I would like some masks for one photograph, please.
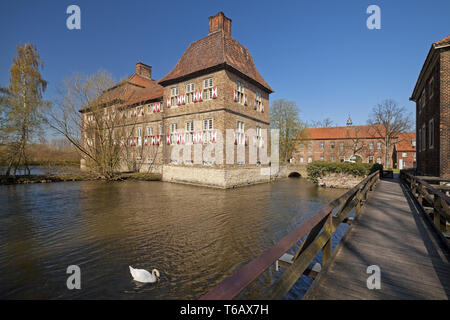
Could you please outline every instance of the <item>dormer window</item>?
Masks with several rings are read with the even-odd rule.
[[[213,78],[207,78],[209,79],[204,79],[203,84],[203,98],[204,100],[208,100],[212,99],[213,82]]]

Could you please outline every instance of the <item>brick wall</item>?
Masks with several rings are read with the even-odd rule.
[[[425,102],[423,107],[419,106],[419,99],[416,104],[416,122],[417,138],[419,135],[419,130],[425,128],[426,135],[425,136],[426,138],[424,142],[421,135],[418,139],[419,145],[417,155],[418,171],[424,175],[440,176],[440,144],[439,133],[440,109],[439,105],[440,101],[440,96],[439,73],[440,65],[439,60],[435,60],[429,69],[429,72],[425,74],[421,88],[425,88]],[[434,122],[434,133],[435,141],[434,145],[431,149],[429,144],[430,130],[430,121],[432,118]],[[434,78],[432,94],[429,85],[430,78]]]
[[[351,139],[334,139],[312,140],[304,139],[306,140],[297,140],[295,143],[295,149],[293,155],[296,163],[302,163],[301,159],[303,156],[303,163],[307,163],[309,157],[312,157],[312,161],[322,160],[325,161],[337,162],[342,160],[348,160],[353,154],[353,145],[355,141]],[[373,157],[373,163],[377,162],[377,158],[381,158],[381,163],[385,166],[384,148],[385,150],[383,139],[372,138],[374,139],[358,139],[359,148],[361,148],[356,154],[362,158],[362,162],[369,163],[369,157]],[[377,143],[381,141],[381,149],[378,149]],[[388,154],[392,155],[393,146]],[[341,150],[341,143],[344,143],[344,148]],[[371,142],[373,143],[373,148],[369,147]],[[311,141],[311,149],[308,147]],[[323,143],[323,150],[321,147],[321,143]],[[331,147],[334,142],[334,148]],[[301,146],[303,143],[303,149]]]
[[[440,123],[436,126],[439,130],[440,146],[440,176],[450,178],[450,51],[447,47],[447,50],[443,52],[440,57],[440,106]]]

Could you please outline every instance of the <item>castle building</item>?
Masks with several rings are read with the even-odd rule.
[[[418,144],[417,145],[417,170],[419,174],[444,177],[445,178],[450,178],[450,36],[432,44],[423,66],[421,70],[410,100],[416,102],[416,131]]]
[[[415,146],[415,133],[411,133],[399,134],[387,152],[389,163],[386,165],[384,136],[379,133],[384,131],[380,129],[376,130],[373,126],[367,125],[354,126],[350,117],[347,121],[347,125],[343,127],[331,127],[309,128],[295,139],[295,148],[293,153],[294,163],[310,163],[314,161],[345,162],[381,163],[384,167],[398,168],[401,159],[402,169],[413,168],[414,164],[415,153],[414,148],[405,147],[409,144]],[[394,150],[400,152],[401,157],[394,157]],[[405,159],[402,158],[405,153]]]
[[[163,180],[226,187],[265,181],[270,178],[261,176],[259,167],[268,165],[267,156],[270,152],[268,131],[269,127],[269,96],[273,91],[258,71],[248,50],[231,36],[231,20],[220,11],[217,15],[209,17],[209,32],[207,36],[190,44],[172,70],[157,82],[151,78],[151,67],[140,62],[136,64],[136,72],[104,93],[105,114],[118,113],[123,122],[120,126],[121,132],[116,134],[125,150],[121,170],[158,171],[163,174]],[[93,120],[88,108],[82,111],[86,124]],[[83,129],[84,143],[93,143],[86,134],[87,130],[85,125]],[[252,156],[256,153],[256,161],[251,162]],[[205,156],[206,146],[210,152]]]

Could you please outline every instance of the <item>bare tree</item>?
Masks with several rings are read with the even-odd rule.
[[[42,96],[46,89],[47,83],[41,76],[39,69],[43,67],[43,62],[40,57],[35,46],[32,44],[28,43],[17,46],[17,55],[13,60],[13,64],[10,70],[10,82],[8,88],[1,88],[0,102],[1,106],[0,112],[1,130],[1,142],[7,146],[5,154],[5,160],[7,164],[6,175],[10,175],[11,169],[14,177],[18,169],[24,168],[26,174],[30,174],[29,163],[27,153],[27,148],[30,142],[37,140],[38,136],[42,136],[42,126],[46,120],[43,116],[45,109],[49,107],[49,102],[43,100]]]
[[[346,128],[346,135],[349,140],[351,143],[346,145],[347,148],[350,152],[352,156],[356,157],[367,149],[367,142],[364,136],[364,132],[362,131],[361,127],[357,126],[352,127]]]
[[[397,138],[399,134],[403,133],[411,129],[413,125],[413,121],[410,113],[407,112],[405,107],[399,107],[395,100],[387,99],[376,106],[372,109],[372,113],[367,123],[373,128],[377,135],[383,137],[384,145],[385,166],[389,168],[391,167],[389,150]]]
[[[295,138],[304,133],[304,129],[305,127],[299,118],[299,110],[295,102],[280,99],[273,102],[270,111],[270,123],[271,127],[280,130],[279,135],[280,143],[279,141],[280,154],[281,160],[285,162],[292,157],[293,152],[295,148]]]
[[[136,165],[143,158],[145,149],[143,147],[146,142],[142,132],[137,133],[136,126],[138,115],[144,111],[143,106],[127,106],[127,101],[133,100],[135,92],[129,89],[122,81],[113,87],[114,81],[110,74],[104,71],[100,71],[90,76],[86,76],[77,74],[65,80],[60,91],[60,98],[50,114],[50,127],[66,138],[79,150],[87,168],[92,171],[102,175],[109,179],[113,177],[120,169],[124,165],[131,171],[139,170]]]
[[[334,126],[334,121],[333,121],[328,117],[321,121],[312,121],[309,125],[308,123],[308,127],[313,128],[326,127],[330,127]]]

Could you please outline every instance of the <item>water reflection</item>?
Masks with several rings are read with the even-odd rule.
[[[287,179],[281,181],[231,190],[222,190],[157,182],[72,182],[48,184],[1,186],[0,233],[0,298],[49,298],[196,299],[295,228],[310,215],[332,199],[340,195],[344,191],[319,188],[303,179]],[[156,268],[161,272],[161,282],[153,284],[140,284],[132,280],[128,269],[128,265],[149,270]],[[82,289],[70,291],[66,287],[66,268],[73,263],[81,267]],[[268,273],[261,281],[261,286],[271,278]]]

